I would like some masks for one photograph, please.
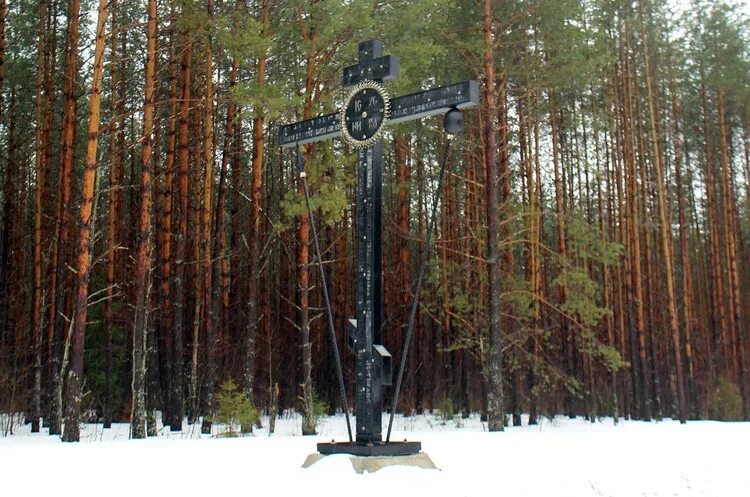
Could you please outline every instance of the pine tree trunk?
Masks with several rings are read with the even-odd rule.
[[[720,160],[719,197],[721,212],[720,217],[719,236],[724,235],[721,239],[721,246],[725,260],[725,264],[721,269],[725,271],[727,298],[725,302],[728,330],[726,341],[728,352],[726,359],[729,363],[730,378],[734,381],[738,381],[742,392],[740,359],[738,352],[738,330],[740,326],[738,298],[738,284],[735,277],[736,273],[737,254],[735,232],[733,218],[733,201],[734,193],[730,184],[731,180],[726,124],[726,110],[725,95],[723,90],[718,90],[719,147]]]
[[[728,334],[726,320],[723,275],[720,258],[720,245],[718,229],[718,217],[714,175],[713,152],[709,122],[707,97],[705,89],[701,86],[703,129],[705,148],[704,180],[706,195],[706,222],[708,226],[709,236],[708,244],[709,250],[709,270],[711,309],[711,330],[713,334],[714,348],[712,358],[713,369],[719,374],[725,374],[732,368],[723,362],[730,358],[727,339]],[[719,378],[713,378],[714,383],[718,383]]]
[[[683,153],[680,129],[681,113],[676,82],[672,81],[672,138],[674,149],[675,177],[678,212],[680,247],[681,282],[682,292],[683,324],[685,344],[684,348],[687,372],[687,398],[686,415],[692,418],[696,417],[695,369],[692,349],[693,305],[692,265],[690,260],[688,242],[688,229],[686,213],[685,197],[682,176],[682,159]]]
[[[56,75],[56,66],[57,2],[53,2],[47,20],[47,33],[45,57],[44,80],[44,117],[42,135],[42,141],[44,149],[44,162],[49,173],[47,177],[43,177],[42,188],[42,239],[53,238],[46,254],[46,271],[49,275],[47,287],[51,290],[47,292],[49,303],[46,307],[48,312],[46,321],[41,327],[47,331],[43,333],[43,367],[42,382],[46,387],[42,394],[42,403],[43,427],[48,428],[52,426],[54,373],[55,365],[54,317],[55,277],[56,258],[54,246],[56,242],[55,233],[57,217],[51,206],[55,199],[52,193],[51,171],[53,143],[52,136],[54,116],[53,111],[55,99],[54,83]]]
[[[5,73],[5,69],[4,65],[5,61],[6,31],[6,19],[8,11],[7,0],[0,0],[0,120],[2,120],[2,113],[4,109],[3,92]],[[43,10],[43,6],[40,2],[40,17]]]
[[[229,287],[229,305],[231,310],[228,325],[230,336],[240,336],[245,357],[242,373],[243,377],[243,391],[247,392],[246,372],[247,355],[250,350],[247,346],[247,340],[249,336],[249,323],[245,314],[248,303],[245,290],[248,278],[249,270],[243,275],[240,270],[245,262],[247,252],[243,237],[245,233],[245,200],[240,194],[243,186],[242,181],[242,171],[240,158],[242,151],[241,114],[235,111],[233,127],[233,133],[230,138],[232,144],[229,162],[231,177],[231,206],[229,215],[230,221],[229,278],[234,284]],[[237,83],[238,61],[233,58],[230,73],[230,86]],[[236,9],[240,12],[244,12],[244,0],[237,0]],[[229,109],[236,109],[232,98]],[[237,319],[238,314],[242,319]]]
[[[537,423],[536,400],[533,394],[533,387],[535,380],[534,366],[536,353],[536,333],[538,313],[537,287],[536,283],[537,247],[536,241],[537,233],[537,190],[532,149],[533,137],[532,133],[530,96],[531,92],[529,86],[525,85],[523,89],[525,96],[518,95],[516,98],[519,121],[520,166],[525,184],[522,191],[524,199],[524,211],[528,218],[528,240],[525,244],[526,253],[525,262],[525,280],[531,292],[529,305],[530,319],[529,329],[527,333],[526,344],[528,359],[518,364],[520,381],[520,369],[525,367],[526,387],[530,393],[529,420],[530,425]],[[521,401],[514,401],[515,407],[513,418],[514,426],[521,426]]]
[[[199,412],[200,393],[198,385],[198,365],[199,353],[201,346],[201,333],[205,310],[203,304],[203,271],[201,255],[203,246],[201,225],[202,195],[201,185],[204,179],[201,173],[204,160],[203,153],[205,149],[204,137],[202,132],[203,114],[201,110],[203,105],[193,105],[191,120],[192,151],[193,163],[189,188],[191,200],[189,217],[188,238],[190,245],[190,265],[189,280],[192,284],[188,298],[188,311],[187,316],[192,319],[192,334],[190,346],[191,358],[188,385],[187,421],[191,425],[196,422]],[[205,78],[203,60],[203,52],[199,49],[195,52],[198,58],[195,63],[196,71],[195,87],[199,89]]]
[[[530,337],[531,343],[532,360],[528,368],[528,387],[530,394],[529,425],[538,425],[539,396],[536,389],[537,381],[537,365],[543,352],[544,341],[539,331],[543,326],[540,303],[545,300],[541,252],[541,247],[543,242],[542,189],[540,155],[540,129],[539,98],[538,92],[534,91],[534,120],[533,125],[534,139],[533,164],[534,170],[530,173],[532,181],[529,186],[531,195],[530,200],[533,221],[532,240],[532,250],[533,264],[531,270],[531,277],[534,295],[533,310],[533,332]]]
[[[82,185],[79,223],[77,268],[75,309],[71,329],[70,369],[67,380],[65,406],[65,427],[62,439],[67,442],[79,441],[80,435],[79,427],[83,377],[83,355],[88,303],[88,291],[91,263],[92,228],[91,219],[95,190],[101,95],[104,53],[106,20],[108,13],[109,0],[100,0],[97,19],[93,72],[89,106],[87,143],[83,181]]]
[[[610,136],[610,147],[613,167],[612,180],[615,192],[612,196],[616,197],[617,227],[617,241],[628,249],[629,212],[625,204],[627,195],[623,175],[626,154],[624,124],[624,98],[621,91],[619,77],[620,71],[615,67],[612,73],[612,81],[613,95],[612,108],[607,114],[615,129]],[[623,359],[633,358],[634,343],[632,321],[632,314],[630,306],[625,303],[631,291],[630,280],[630,264],[631,260],[629,250],[617,274],[617,327],[619,338],[619,351]],[[623,416],[627,418],[635,418],[635,399],[639,398],[639,387],[636,361],[633,361],[629,368],[623,368],[621,376],[623,388],[621,388],[621,403]]]
[[[122,175],[118,143],[119,129],[122,123],[121,118],[118,114],[122,97],[119,93],[120,84],[118,51],[117,44],[118,37],[113,34],[111,38],[111,59],[110,68],[112,121],[109,133],[109,193],[108,226],[107,237],[106,298],[104,306],[104,321],[106,340],[105,393],[103,412],[104,419],[103,428],[111,428],[113,413],[113,337],[112,333],[113,321],[113,302],[115,291],[118,243],[119,243],[120,206],[118,201],[121,196]],[[117,0],[113,0],[111,7],[112,12],[111,17],[112,32],[114,33],[116,26]]]
[[[10,231],[12,227],[13,210],[12,193],[13,185],[12,180],[13,176],[11,168],[14,164],[10,159],[10,144],[8,144],[8,153],[3,206],[3,225],[0,237],[0,350],[4,349],[6,340],[9,297],[8,293],[10,240]],[[0,0],[0,122],[2,121],[4,106],[3,90],[4,80],[4,68],[6,37],[5,33],[8,8],[6,0]],[[8,134],[8,141],[12,135]]]
[[[500,205],[499,184],[500,180],[497,161],[497,145],[494,118],[496,112],[495,95],[493,15],[492,0],[483,0],[483,30],[484,52],[483,56],[484,90],[483,111],[485,116],[484,137],[486,182],[488,235],[487,246],[487,258],[489,289],[489,330],[490,348],[485,373],[488,386],[487,398],[488,410],[488,431],[504,431],[505,420],[503,389],[503,376],[501,315]]]
[[[724,91],[719,91],[719,121],[722,173],[721,190],[723,199],[724,215],[724,228],[726,240],[725,246],[728,269],[730,308],[730,315],[736,331],[737,341],[733,345],[739,364],[739,384],[743,400],[744,419],[750,419],[750,377],[748,373],[748,367],[746,333],[743,327],[742,307],[740,294],[741,290],[738,265],[739,254],[737,249],[735,211],[734,203],[735,193],[730,182],[732,177],[729,154],[729,140],[726,125],[726,97]]]
[[[48,0],[41,0],[39,6],[37,36],[37,50],[36,91],[34,105],[35,113],[35,142],[34,146],[35,156],[34,212],[33,261],[33,297],[31,326],[33,354],[33,380],[31,410],[31,433],[37,433],[40,429],[39,420],[42,414],[41,384],[42,380],[42,313],[44,296],[43,292],[42,223],[43,187],[46,176],[43,136],[44,108],[44,72],[46,61],[46,23],[48,12]]]
[[[555,205],[556,229],[558,254],[563,262],[567,257],[567,246],[565,221],[564,188],[560,165],[559,136],[557,113],[554,100],[550,96],[550,124],[552,139],[552,157],[554,173]],[[563,351],[572,352],[572,339],[570,335],[568,319],[561,313],[559,317],[560,334],[563,345]],[[565,413],[571,416],[573,407],[571,393],[566,389],[564,396],[564,407]],[[559,303],[564,303],[566,299],[566,288],[562,285],[557,285],[557,291]],[[572,373],[568,354],[566,354],[566,366],[568,370],[568,375]]]
[[[160,262],[160,282],[158,295],[159,301],[159,335],[163,341],[164,366],[161,385],[164,393],[165,408],[162,414],[165,424],[173,422],[172,411],[173,404],[172,400],[174,375],[174,332],[172,328],[173,318],[172,285],[172,221],[175,171],[174,167],[176,151],[176,135],[178,104],[178,65],[175,49],[176,27],[173,21],[169,29],[170,33],[169,78],[170,89],[167,128],[166,153],[161,195],[160,224],[161,241],[159,258]]]
[[[226,321],[222,314],[222,275],[226,259],[225,250],[226,241],[225,230],[226,178],[228,166],[228,154],[231,149],[231,138],[233,133],[232,124],[234,117],[227,114],[227,132],[225,136],[224,153],[222,159],[217,188],[217,197],[215,217],[212,236],[214,258],[218,259],[211,272],[212,284],[211,306],[214,334],[209,345],[209,349],[223,350],[225,341],[224,334],[226,325]],[[213,376],[210,380],[215,381],[215,363],[223,363],[222,359],[216,357],[214,352],[210,353],[214,356],[207,359],[214,362],[209,363],[209,374]],[[207,392],[207,403],[213,399],[213,391],[209,396]]]
[[[401,350],[403,342],[403,328],[408,322],[408,312],[411,301],[410,256],[410,200],[409,136],[399,133],[394,138],[394,151],[397,170],[398,198],[397,202],[399,237],[398,258],[395,262],[399,281],[399,289],[398,302],[395,306],[397,310],[394,314],[398,317],[398,326],[394,328],[393,350]],[[402,402],[402,410],[406,413],[410,412],[414,407],[413,403],[408,403],[409,395],[403,395],[405,402]],[[337,279],[337,285],[342,286],[342,279]],[[346,327],[346,322],[342,320],[342,325]]]
[[[6,266],[4,286],[2,290],[6,296],[4,314],[5,333],[0,340],[0,353],[7,379],[4,388],[9,400],[7,404],[9,413],[14,413],[25,407],[26,369],[27,330],[22,315],[24,308],[25,266],[24,261],[26,250],[22,241],[20,229],[26,223],[25,214],[26,185],[25,166],[17,123],[18,119],[18,101],[16,88],[12,86],[9,93],[7,129],[7,151],[6,186],[10,185],[4,199],[5,208],[3,212],[5,231],[2,243],[2,257]],[[23,421],[28,422],[28,415]]]
[[[253,142],[251,195],[247,247],[249,259],[248,284],[245,305],[245,317],[246,321],[244,339],[245,360],[243,366],[244,391],[251,405],[255,405],[254,392],[256,360],[256,345],[258,325],[257,307],[258,303],[259,268],[261,267],[259,238],[260,232],[261,192],[263,181],[264,153],[265,144],[264,137],[264,117],[262,109],[258,107],[253,122]],[[256,75],[256,85],[261,89],[265,84],[265,80],[267,61],[267,55],[263,54],[257,58]],[[260,20],[263,27],[263,32],[267,33],[269,22],[269,8],[268,1],[264,0],[261,7]],[[243,432],[252,432],[252,426],[242,426]]]
[[[603,243],[607,242],[609,227],[605,220],[605,212],[612,213],[612,205],[607,206],[609,211],[605,211],[604,205],[603,180],[606,184],[607,188],[611,193],[611,186],[609,182],[609,175],[606,170],[609,159],[606,146],[606,134],[605,138],[605,156],[604,165],[605,171],[602,171],[602,166],[600,158],[600,133],[595,128],[594,134],[597,200],[597,207],[599,222],[600,239]],[[614,307],[612,292],[613,285],[610,266],[605,263],[601,267],[602,279],[603,307],[610,310]],[[620,408],[618,404],[618,394],[617,375],[616,370],[611,370],[610,377],[612,412],[614,422],[618,423],[620,415]],[[607,344],[613,350],[617,350],[614,329],[614,311],[604,316],[604,327],[606,332]],[[592,114],[596,113],[596,106],[592,102]]]
[[[65,336],[65,286],[67,274],[66,268],[71,211],[70,201],[72,185],[76,119],[77,89],[77,75],[80,0],[71,0],[68,16],[68,25],[65,67],[65,80],[63,94],[62,140],[60,153],[61,159],[55,238],[53,250],[54,267],[51,287],[53,292],[50,304],[50,319],[52,351],[52,377],[50,419],[50,435],[62,434],[62,406],[63,374],[62,353]]]
[[[508,113],[508,91],[506,85],[506,78],[501,76],[498,86],[497,110],[498,116],[498,165],[500,180],[500,216],[506,219],[510,204],[509,136]],[[511,371],[512,393],[511,409],[513,426],[520,426],[521,422],[520,413],[520,375],[518,367]],[[508,243],[501,250],[500,275],[513,273],[513,254]],[[506,317],[500,326],[503,331],[500,335],[509,336],[513,333],[515,326],[514,320]],[[500,241],[510,240],[511,235],[508,223],[499,223],[500,235]],[[505,311],[501,310],[501,315],[511,316],[510,306],[506,304]],[[501,286],[497,291],[502,293],[502,277]]]
[[[220,283],[212,289],[215,295],[218,291],[221,298],[220,309],[213,311],[219,313],[217,317],[221,324],[221,330],[218,339],[221,344],[218,349],[224,351],[224,345],[229,338],[233,336],[230,324],[229,306],[231,305],[231,297],[228,293],[230,290],[228,280],[230,278],[229,267],[232,257],[225,253],[226,243],[225,216],[226,190],[226,176],[231,159],[234,155],[235,123],[237,119],[237,103],[234,98],[230,98],[227,105],[225,128],[222,158],[215,219],[215,251],[220,260]],[[237,65],[236,60],[232,60],[229,76],[229,89],[231,95],[237,83]],[[228,357],[220,357],[216,361],[223,362]]]
[[[16,118],[16,101],[15,90],[11,88],[8,106],[7,143],[7,155],[3,193],[3,220],[0,232],[0,369],[4,370],[8,376],[5,384],[0,385],[0,390],[8,389],[7,395],[11,398],[10,409],[12,413],[15,408],[15,398],[17,367],[17,342],[20,334],[15,328],[13,321],[13,308],[17,305],[12,272],[14,266],[11,260],[11,255],[14,251],[14,233],[18,206],[17,183],[18,170]]]
[[[637,184],[634,150],[633,123],[638,121],[633,116],[633,103],[631,73],[627,52],[624,48],[622,56],[624,76],[623,85],[623,104],[624,112],[623,121],[625,133],[623,147],[626,170],[625,175],[627,198],[629,240],[628,246],[630,255],[629,276],[631,320],[631,328],[634,333],[636,342],[632,354],[633,358],[637,360],[632,366],[638,370],[638,393],[639,417],[644,420],[652,420],[651,399],[648,386],[649,382],[649,371],[647,363],[643,288],[641,271],[642,266]],[[627,26],[624,33],[626,40],[629,36]]]
[[[746,198],[746,209],[750,210],[750,116],[746,116],[743,120],[743,137],[744,159]]]
[[[299,325],[301,333],[302,363],[302,398],[303,412],[302,435],[316,435],[313,400],[312,381],[311,375],[312,369],[312,354],[310,338],[309,299],[309,242],[310,232],[309,217],[307,213],[303,213],[298,216],[297,239],[297,262],[298,266],[297,277],[299,297]],[[305,161],[308,165],[312,156],[312,148],[308,146],[305,149]],[[312,111],[307,111],[305,119],[309,119]],[[307,74],[313,74],[310,69]]]
[[[152,179],[151,175],[152,159],[152,139],[154,115],[154,98],[156,59],[157,21],[157,0],[149,0],[147,7],[147,35],[143,117],[143,123],[140,189],[141,193],[138,227],[136,238],[137,242],[134,277],[135,281],[135,309],[133,330],[132,381],[132,394],[133,404],[131,418],[131,438],[146,438],[146,368],[148,333],[149,279],[151,255],[151,239]]]
[[[686,423],[687,413],[683,373],[682,351],[674,286],[674,276],[672,250],[671,217],[667,204],[661,160],[661,150],[657,124],[658,117],[656,112],[649,51],[644,23],[643,0],[639,4],[639,10],[641,21],[641,35],[647,86],[647,96],[651,137],[652,157],[657,193],[661,244],[661,248],[664,260],[670,335],[671,335],[674,356],[678,399],[678,414],[681,423]]]
[[[180,37],[183,41],[181,63],[181,94],[178,139],[178,209],[176,217],[177,230],[175,234],[176,244],[174,256],[174,278],[171,286],[173,290],[173,309],[172,313],[173,351],[172,361],[171,408],[170,431],[180,431],[182,427],[182,420],[184,413],[183,372],[183,348],[185,325],[185,289],[186,281],[185,274],[187,250],[189,195],[188,186],[189,152],[189,120],[191,89],[192,47],[188,42],[188,32],[182,32]]]
[[[205,93],[204,142],[204,160],[205,164],[203,184],[202,234],[203,272],[203,298],[205,337],[206,359],[205,396],[206,411],[202,421],[201,432],[209,435],[211,431],[211,417],[213,413],[215,373],[216,317],[212,294],[214,257],[212,244],[213,212],[214,163],[213,84],[213,65],[212,42],[210,35],[206,41],[205,66]],[[207,13],[210,20],[212,18],[213,10],[212,0],[207,0]]]
[[[152,216],[152,226],[150,235],[154,240],[149,255],[149,271],[147,297],[149,312],[157,312],[157,318],[147,319],[146,385],[147,437],[157,436],[157,410],[164,412],[164,391],[161,386],[161,379],[164,375],[162,369],[165,362],[163,340],[159,335],[158,316],[159,302],[158,287],[160,283],[160,279],[155,267],[158,263],[161,246],[158,223],[161,216],[161,206],[159,202],[162,176],[161,160],[162,126],[162,114],[157,110],[155,102],[160,99],[160,86],[155,77],[155,86],[153,94],[154,107],[153,139],[151,163],[153,168],[152,193],[152,202],[155,206]]]
[[[639,193],[636,201],[638,205],[640,219],[639,236],[643,240],[642,275],[653,275],[654,253],[652,242],[652,231],[651,227],[654,223],[650,217],[653,211],[654,198],[647,186],[651,182],[646,167],[646,156],[644,138],[645,132],[643,128],[640,90],[636,85],[634,91],[635,111],[634,115],[635,123],[635,138],[637,145],[637,172],[639,180],[638,185]],[[652,396],[644,400],[651,403],[651,413],[658,421],[662,418],[661,395],[661,386],[658,372],[657,345],[658,328],[656,322],[655,312],[656,308],[655,278],[647,278],[643,290],[644,299],[641,305],[647,313],[644,329],[648,357],[647,362],[648,379],[651,383]]]

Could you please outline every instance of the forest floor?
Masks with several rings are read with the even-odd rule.
[[[690,422],[685,425],[670,420],[648,423],[627,420],[616,425],[608,418],[594,423],[560,417],[530,426],[509,427],[505,433],[488,433],[477,416],[445,423],[435,416],[396,417],[393,440],[418,440],[440,470],[429,470],[410,467],[387,467],[373,474],[356,475],[346,455],[328,456],[307,469],[300,469],[307,455],[315,452],[316,442],[346,439],[344,416],[322,418],[318,436],[300,437],[301,420],[296,414],[278,418],[275,435],[267,436],[268,421],[252,436],[229,438],[201,435],[198,423],[176,434],[162,429],[157,436],[144,440],[128,440],[128,424],[117,424],[107,430],[96,424],[86,424],[79,444],[64,444],[46,434],[30,434],[27,426],[17,427],[15,435],[0,438],[0,488],[3,495],[49,496],[86,495],[129,496],[200,496],[261,495],[309,497],[340,495],[369,496],[398,496],[621,497],[667,496],[742,497],[750,496],[750,468],[747,451],[750,444],[750,423]]]

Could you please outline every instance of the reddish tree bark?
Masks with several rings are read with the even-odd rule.
[[[725,239],[725,249],[727,264],[727,272],[729,293],[730,325],[736,338],[732,343],[735,367],[737,371],[740,389],[743,400],[744,419],[750,419],[750,377],[748,373],[747,344],[746,331],[744,327],[740,294],[741,290],[738,264],[739,256],[737,242],[734,199],[736,195],[732,186],[732,175],[729,154],[729,140],[726,121],[726,96],[724,91],[720,89],[718,99],[718,109],[722,174],[720,185],[723,207],[723,216]]]
[[[43,292],[42,225],[43,187],[46,176],[46,168],[43,137],[45,99],[44,90],[44,72],[46,61],[46,22],[48,14],[48,0],[41,0],[39,6],[37,34],[37,55],[35,109],[35,165],[33,263],[34,264],[32,316],[31,324],[33,355],[33,380],[31,414],[32,422],[31,433],[39,432],[40,426],[39,420],[42,414],[41,398],[42,366],[42,326]]]
[[[159,195],[161,217],[159,222],[161,238],[159,260],[160,258],[160,279],[158,296],[159,300],[159,333],[163,347],[159,349],[163,357],[162,389],[165,397],[165,411],[163,415],[165,422],[171,423],[173,419],[171,411],[173,406],[172,398],[174,377],[173,368],[174,347],[172,285],[172,222],[174,186],[174,166],[176,151],[176,134],[178,103],[178,61],[175,50],[176,27],[173,21],[170,25],[169,92],[169,111],[167,125],[166,153],[161,194]]]
[[[8,159],[7,164],[4,193],[3,212],[3,226],[0,235],[0,291],[2,295],[0,299],[0,348],[2,348],[6,339],[7,324],[8,291],[10,230],[12,226],[12,204],[13,172],[11,168],[14,164]],[[5,48],[6,43],[5,36],[6,19],[8,8],[6,0],[0,0],[0,120],[2,120],[4,107],[4,100],[3,96]]]
[[[257,308],[259,276],[257,268],[261,266],[259,241],[260,221],[261,193],[263,178],[264,154],[264,116],[262,108],[257,108],[253,123],[253,140],[251,196],[248,233],[248,253],[249,257],[248,288],[245,306],[246,310],[245,315],[246,323],[244,340],[245,354],[243,369],[244,391],[251,404],[255,403],[253,390],[255,379],[256,338],[258,325]],[[264,53],[258,58],[256,68],[256,85],[261,89],[265,84],[267,57]],[[269,23],[269,0],[263,0],[261,5],[260,20],[264,35],[268,35]],[[300,291],[306,295],[307,282],[303,287],[300,278]],[[298,261],[302,272],[302,261]],[[306,262],[303,269],[306,273]],[[251,426],[244,429],[250,430]]]
[[[656,182],[662,255],[664,259],[667,293],[667,303],[669,318],[669,327],[674,356],[678,399],[678,414],[681,423],[685,423],[687,418],[686,401],[684,385],[681,339],[679,329],[674,282],[673,257],[672,255],[671,214],[668,209],[664,182],[659,134],[657,128],[657,117],[651,71],[650,58],[644,22],[643,1],[638,3],[641,22],[641,34],[647,86],[647,97],[649,116],[652,151],[652,160]]]
[[[88,289],[91,265],[91,218],[95,190],[100,107],[104,52],[106,19],[108,14],[109,0],[99,0],[93,70],[88,119],[88,132],[79,221],[76,291],[75,307],[71,329],[70,370],[67,377],[65,411],[65,427],[62,440],[68,442],[78,441],[80,437],[79,423],[82,394],[83,370],[83,356],[88,304]]]
[[[61,150],[60,154],[61,160],[59,186],[53,255],[54,266],[51,287],[53,291],[50,301],[49,314],[49,335],[48,339],[52,346],[52,376],[50,422],[50,435],[62,433],[62,345],[65,339],[65,307],[66,260],[68,256],[68,242],[70,230],[71,208],[70,204],[72,184],[77,95],[77,76],[80,0],[71,0],[68,16],[68,27],[65,57],[65,76],[63,94],[63,108]]]
[[[180,36],[183,42],[181,61],[181,94],[178,139],[178,207],[176,216],[175,251],[174,255],[173,300],[172,321],[173,345],[171,395],[171,410],[170,427],[171,431],[181,431],[184,411],[183,377],[184,353],[183,347],[185,326],[185,284],[187,248],[189,196],[188,185],[189,153],[188,145],[189,137],[189,122],[191,87],[192,57],[192,46],[189,42],[188,33],[183,31]]]
[[[136,237],[137,245],[134,276],[135,282],[135,311],[133,328],[132,389],[133,406],[131,416],[131,438],[146,438],[146,365],[148,330],[149,274],[151,257],[152,191],[151,179],[152,156],[152,139],[154,115],[154,98],[156,59],[157,21],[157,0],[149,0],[147,8],[147,36],[143,118],[142,150],[140,187],[141,199],[139,214],[138,229]]]
[[[205,399],[206,411],[202,421],[201,432],[208,435],[211,431],[211,417],[213,413],[215,373],[216,321],[216,310],[213,305],[212,293],[214,260],[213,245],[211,241],[213,230],[214,144],[213,67],[212,40],[210,35],[206,41],[205,56],[205,66],[204,145],[203,208],[201,214],[203,282],[202,295],[204,314],[203,324],[205,331],[205,361]],[[213,14],[213,0],[207,0],[207,13],[210,21]]]

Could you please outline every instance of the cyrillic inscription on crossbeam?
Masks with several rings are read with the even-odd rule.
[[[341,135],[340,126],[338,119],[338,113],[332,113],[280,127],[278,137],[280,146],[285,147],[314,142],[330,138],[338,137]]]
[[[443,114],[451,108],[473,107],[479,104],[479,86],[476,80],[466,81],[391,99],[391,116],[387,123],[398,123],[439,114]],[[315,142],[341,136],[341,130],[338,113],[332,113],[311,119],[279,127],[279,144],[284,147]]]
[[[397,123],[416,119],[438,114],[443,114],[452,108],[472,107],[479,104],[479,86],[476,80],[468,80],[463,82],[398,97],[391,100],[391,115],[388,123]]]

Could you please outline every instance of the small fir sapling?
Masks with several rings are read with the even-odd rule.
[[[321,399],[315,390],[313,390],[312,395],[312,414],[314,430],[317,433],[321,420],[329,413],[330,407],[325,401]]]

